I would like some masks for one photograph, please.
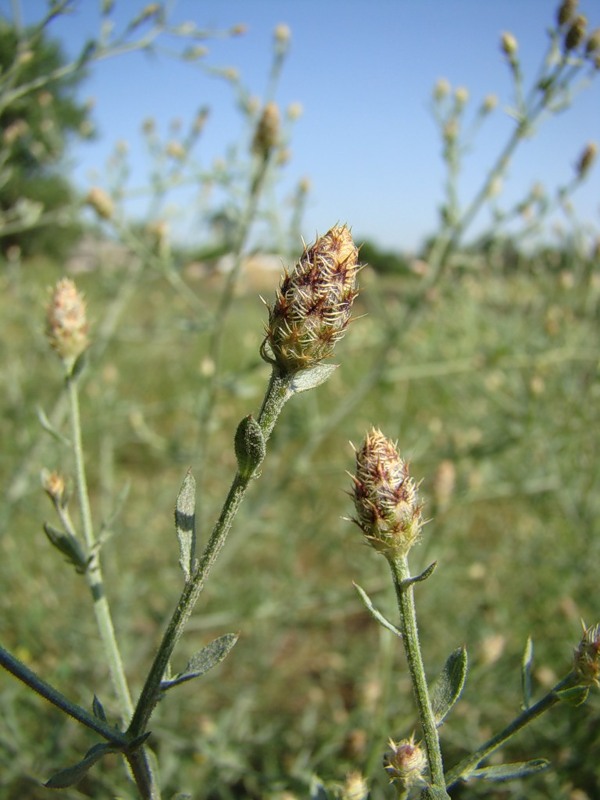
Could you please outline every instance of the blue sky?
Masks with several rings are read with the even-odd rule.
[[[245,36],[207,42],[209,64],[238,68],[244,82],[258,98],[264,95],[271,54],[273,28],[283,22],[292,29],[291,47],[276,97],[282,107],[300,101],[305,113],[294,125],[291,144],[293,158],[284,171],[283,194],[305,175],[313,185],[304,225],[306,238],[338,221],[350,223],[358,237],[371,237],[388,248],[412,249],[436,228],[444,181],[440,139],[429,108],[432,88],[438,78],[446,77],[452,85],[468,87],[472,114],[488,92],[497,94],[501,103],[487,123],[468,159],[460,187],[464,201],[470,198],[515,122],[503,110],[511,103],[509,74],[498,44],[501,31],[511,31],[518,40],[525,74],[532,77],[546,48],[546,29],[555,16],[556,3],[551,0],[230,0],[178,0],[172,18],[178,22],[193,20],[201,27],[223,29],[242,22],[248,26]],[[77,147],[71,155],[79,185],[89,186],[92,171],[100,181],[116,140],[129,141],[134,175],[140,183],[147,172],[139,130],[142,119],[154,116],[164,134],[172,117],[189,121],[200,106],[209,105],[212,112],[198,152],[206,165],[239,137],[243,122],[227,86],[193,67],[162,56],[153,60],[136,53],[96,64],[80,95],[95,97],[94,119],[100,135],[97,141]],[[534,181],[542,181],[549,189],[569,181],[579,152],[590,139],[600,143],[600,74],[594,84],[576,98],[573,107],[540,127],[534,138],[524,144],[512,165],[502,196],[508,203],[520,197]],[[49,30],[72,53],[98,28],[97,2],[84,0],[71,18],[57,21]],[[600,225],[600,167],[598,163],[588,183],[575,196],[575,207],[580,221]],[[114,18],[118,23],[146,4],[117,0]],[[591,28],[600,26],[600,11],[596,0],[583,0],[581,9],[589,15]],[[39,12],[40,0],[22,1],[24,23],[33,21]],[[6,13],[8,0],[0,0],[0,9]]]

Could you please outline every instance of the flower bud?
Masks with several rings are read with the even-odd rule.
[[[586,56],[590,57],[594,55],[600,51],[600,28],[596,28],[590,35],[586,43],[586,51],[585,49]]]
[[[584,634],[574,654],[574,664],[575,670],[582,684],[590,686],[600,686],[600,623],[586,629],[584,627]]]
[[[424,776],[427,766],[427,757],[422,747],[414,742],[414,737],[396,743],[390,738],[389,743],[390,749],[384,760],[384,765],[392,783],[396,783],[402,790],[408,790],[415,786],[422,785],[424,781]]]
[[[280,116],[278,107],[275,102],[269,102],[264,108],[256,129],[252,145],[252,149],[255,154],[261,156],[266,160],[274,148],[279,143],[280,125]]]
[[[407,464],[400,456],[396,445],[374,427],[366,436],[362,446],[356,453],[353,497],[357,516],[353,520],[362,530],[369,544],[391,561],[400,556],[405,556],[414,543],[418,540],[422,526],[421,505],[414,480],[410,477]]]
[[[444,78],[441,78],[436,81],[433,92],[433,96],[435,101],[439,102],[445,99],[449,94],[451,90],[451,86],[448,80]]]
[[[88,333],[89,327],[86,316],[86,305],[82,294],[78,292],[74,282],[64,277],[57,283],[47,308],[47,318],[46,333],[50,344],[66,365],[72,365],[76,359],[89,346]]]
[[[265,438],[259,425],[252,415],[248,415],[242,419],[237,428],[234,440],[235,453],[238,465],[238,470],[242,478],[249,478],[254,475],[264,459],[266,452],[266,447]]]
[[[501,38],[501,49],[510,60],[513,60],[517,53],[518,48],[518,44],[516,39],[512,33],[508,32],[503,32]]]
[[[584,41],[586,33],[587,21],[586,17],[582,15],[578,15],[571,24],[565,36],[564,45],[565,51],[568,52],[578,48],[580,44]]]
[[[596,158],[598,148],[596,142],[591,142],[586,145],[577,162],[575,167],[578,179],[583,179],[589,171]]]
[[[59,473],[55,471],[50,471],[43,469],[41,475],[42,487],[55,505],[63,508],[66,504],[66,486],[64,477]]]
[[[570,22],[574,15],[578,5],[578,0],[563,0],[557,12],[557,22],[561,27]]]
[[[347,775],[341,791],[341,800],[366,800],[369,794],[369,790],[367,782],[360,772],[354,771]]]
[[[98,187],[92,187],[88,193],[85,199],[86,204],[93,208],[96,213],[100,218],[108,220],[112,218],[114,211],[113,202],[107,193],[102,189]]]
[[[350,320],[352,304],[357,294],[358,252],[347,226],[336,226],[305,250],[291,273],[285,273],[276,296],[275,303],[269,309],[269,320],[260,355],[271,363],[276,364],[282,374],[291,374],[315,366],[333,354],[335,343],[343,337]]]

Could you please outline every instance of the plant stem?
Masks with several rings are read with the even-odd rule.
[[[109,605],[104,587],[99,554],[99,548],[94,533],[87,484],[82,442],[77,379],[70,373],[67,377],[67,385],[70,407],[72,442],[75,461],[76,481],[81,517],[81,524],[90,559],[85,575],[92,595],[95,615],[108,663],[112,681],[119,704],[121,717],[124,724],[128,723],[133,713],[133,706],[116,638]]]
[[[186,583],[172,616],[142,690],[127,733],[133,738],[144,733],[154,709],[160,697],[161,685],[169,660],[198,599],[207,578],[223,546],[237,512],[252,478],[244,478],[236,473],[220,514],[201,558],[190,578]],[[258,419],[266,442],[284,405],[292,393],[291,386],[292,378],[288,376],[280,376],[273,370]]]
[[[472,754],[468,756],[449,771],[446,780],[446,785],[449,790],[461,781],[467,780],[473,771],[481,762],[523,728],[561,701],[559,692],[577,685],[577,677],[575,673],[571,672],[551,689],[540,701],[525,710],[510,723],[507,727],[490,739]]]
[[[408,581],[410,577],[407,556],[401,556],[390,562],[400,613],[400,627],[413,687],[426,748],[432,787],[445,791],[444,771],[438,734],[430,699],[420,647],[414,601],[413,584]]]

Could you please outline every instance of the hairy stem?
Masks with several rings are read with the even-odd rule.
[[[400,613],[400,628],[407,659],[427,753],[431,783],[433,787],[444,790],[445,786],[444,771],[438,734],[430,699],[420,647],[414,601],[413,584],[408,581],[410,574],[406,555],[402,556],[390,562]]]

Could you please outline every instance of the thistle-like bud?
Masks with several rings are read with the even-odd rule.
[[[570,22],[573,17],[578,6],[578,0],[563,0],[557,11],[557,22],[561,27]]]
[[[305,250],[291,273],[285,273],[276,296],[275,303],[269,309],[269,320],[260,355],[271,363],[276,364],[282,374],[291,374],[315,366],[333,354],[335,344],[344,335],[350,320],[352,305],[357,294],[358,252],[347,226],[336,226]]]
[[[47,308],[47,319],[46,332],[50,345],[58,354],[67,366],[72,366],[79,355],[88,347],[89,341],[87,336],[89,328],[86,316],[86,304],[82,294],[78,292],[74,282],[64,277],[56,285]]]
[[[357,516],[353,520],[362,530],[369,544],[391,561],[400,556],[404,556],[418,539],[422,525],[422,505],[418,498],[416,485],[409,473],[407,464],[400,456],[396,445],[374,427],[366,436],[362,446],[356,453],[356,467],[353,479],[354,486],[353,497]]]
[[[278,107],[275,102],[268,102],[264,108],[257,125],[252,145],[253,152],[266,160],[279,142],[280,134],[280,115]]]
[[[427,766],[427,758],[425,752],[421,746],[414,742],[413,736],[395,743],[391,738],[389,742],[390,749],[386,755],[384,761],[384,766],[389,776],[391,783],[396,783],[402,790],[408,790],[415,786],[422,785],[424,781],[424,776]]]
[[[114,213],[114,206],[112,201],[108,194],[102,189],[98,187],[93,187],[88,193],[85,199],[86,204],[93,208],[96,213],[100,218],[110,220]]]
[[[600,28],[596,28],[590,35],[587,40],[586,44],[586,48],[585,52],[587,57],[595,56],[600,50]]]
[[[587,18],[583,15],[577,15],[571,24],[565,36],[564,43],[564,47],[566,52],[576,49],[581,45],[585,38],[587,25]]]
[[[354,771],[347,775],[341,791],[341,800],[366,800],[369,794],[369,790],[367,782],[360,772]]]
[[[598,148],[596,142],[589,142],[582,152],[575,166],[576,172],[578,179],[583,179],[589,171],[596,158]]]
[[[574,653],[574,664],[575,670],[582,684],[590,686],[600,686],[600,623],[586,629],[584,626],[584,635]]]
[[[514,60],[518,50],[518,44],[516,39],[512,33],[508,32],[504,32],[501,36],[501,48],[504,53],[511,61]]]

